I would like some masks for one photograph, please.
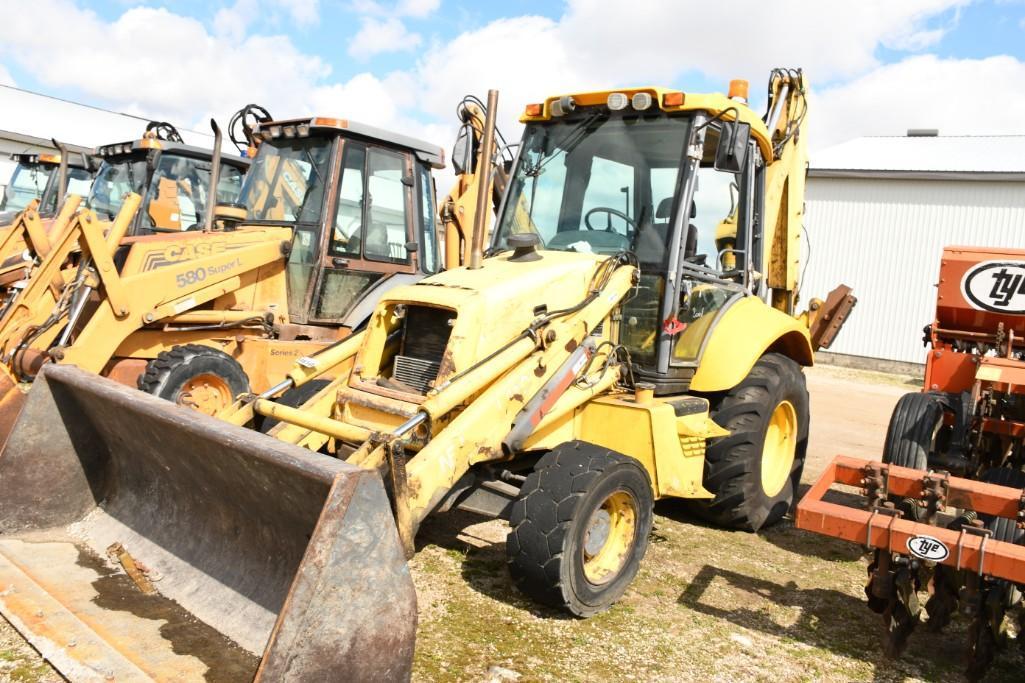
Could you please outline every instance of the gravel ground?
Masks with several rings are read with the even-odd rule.
[[[456,512],[429,520],[419,535],[420,551],[411,564],[419,595],[420,615],[415,681],[589,681],[600,680],[679,681],[960,681],[966,649],[966,621],[958,619],[941,635],[915,631],[903,656],[894,662],[883,657],[878,638],[881,620],[864,606],[865,561],[856,546],[796,531],[788,521],[758,535],[724,531],[695,522],[681,502],[667,501],[657,505],[654,531],[640,574],[622,601],[609,611],[585,621],[531,604],[513,588],[504,565],[506,524]],[[834,454],[877,458],[890,411],[900,394],[917,389],[912,379],[819,366],[808,373],[813,419],[805,484],[814,481]],[[0,681],[38,682],[60,680],[0,619]],[[987,681],[1021,681],[1025,661],[1014,641],[999,655]]]

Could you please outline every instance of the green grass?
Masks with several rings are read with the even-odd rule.
[[[942,635],[914,632],[905,655],[895,662],[884,659],[878,639],[879,617],[868,610],[863,599],[865,564],[856,546],[799,532],[787,523],[761,535],[714,530],[690,521],[674,503],[659,507],[654,537],[640,572],[624,599],[610,610],[587,620],[568,618],[558,612],[534,605],[513,588],[504,565],[504,524],[492,521],[460,533],[460,527],[476,520],[459,514],[429,521],[421,533],[426,544],[412,563],[421,609],[414,680],[480,681],[493,664],[514,670],[526,681],[658,680],[781,681],[959,681],[966,644],[965,621],[957,621]],[[1015,645],[999,655],[988,681],[1019,680],[1023,659]]]

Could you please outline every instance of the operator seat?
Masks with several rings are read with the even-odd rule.
[[[655,212],[655,223],[648,225],[642,225],[638,234],[635,252],[642,263],[660,263],[664,252],[670,226],[668,221],[671,213],[673,197],[666,197],[660,201]],[[691,223],[688,227],[684,247],[684,258],[696,257],[698,232],[696,226]],[[690,217],[692,220],[696,215],[696,206],[692,199]]]
[[[697,254],[698,229],[691,221],[688,226],[684,247],[684,256],[686,260],[695,257]],[[656,219],[663,219],[667,221],[670,215],[673,199],[672,197],[667,197],[660,201],[655,214]],[[691,199],[690,212],[689,218],[692,220],[696,218],[697,212],[695,200]]]

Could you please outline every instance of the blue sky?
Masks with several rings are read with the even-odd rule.
[[[901,134],[908,127],[936,127],[949,134],[1025,133],[1025,6],[1025,0],[819,0],[737,0],[715,3],[678,0],[569,0],[559,3],[524,0],[493,3],[456,0],[55,0],[0,0],[0,79],[23,88],[192,126],[212,115],[222,119],[248,100],[265,104],[278,116],[322,113],[349,116],[449,144],[453,110],[461,94],[500,88],[504,126],[515,129],[515,115],[526,103],[560,91],[632,84],[659,84],[695,91],[723,90],[731,77],[748,77],[756,100],[770,66],[803,66],[813,86],[814,148],[864,134]],[[33,40],[40,25],[72,39],[42,55]],[[965,112],[971,102],[985,107],[984,112]]]

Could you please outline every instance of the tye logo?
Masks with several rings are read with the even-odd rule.
[[[1025,294],[1025,275],[1020,269],[1016,272],[1009,272],[1006,267],[992,274],[993,284],[990,294],[990,298],[993,305],[1004,307],[1008,306],[1015,294]]]
[[[976,309],[1014,315],[1025,315],[1025,261],[989,261],[978,263],[968,269],[961,283],[961,290],[966,302]]]

